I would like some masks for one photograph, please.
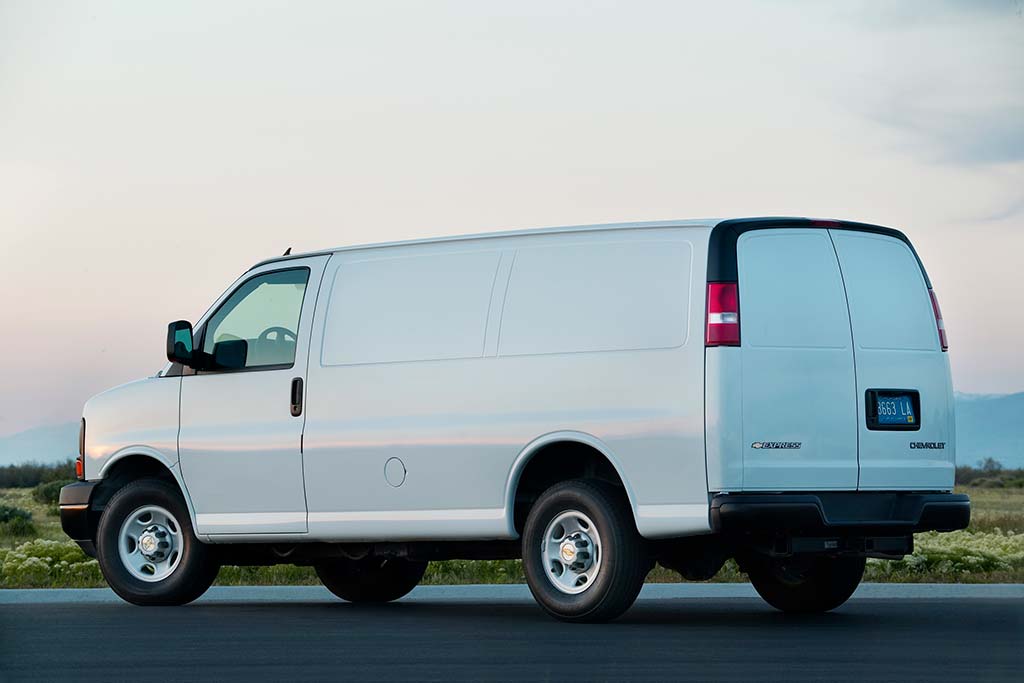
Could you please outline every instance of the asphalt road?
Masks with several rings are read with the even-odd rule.
[[[841,609],[826,615],[796,618],[777,613],[752,596],[749,586],[648,586],[633,609],[613,624],[568,626],[550,619],[533,604],[522,586],[423,587],[396,604],[370,607],[350,605],[333,599],[320,588],[217,588],[192,606],[180,608],[137,608],[118,602],[109,591],[0,591],[0,681],[43,680],[445,680],[546,680],[571,682],[642,680],[1022,680],[1024,665],[1024,586],[865,586]]]

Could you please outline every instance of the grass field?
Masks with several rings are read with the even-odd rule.
[[[928,533],[915,536],[915,553],[898,562],[870,560],[865,580],[888,582],[999,582],[1024,583],[1024,489],[968,488],[958,489],[971,495],[973,508],[971,526],[965,531],[944,534]],[[0,587],[88,587],[105,585],[96,562],[87,557],[62,533],[55,507],[39,503],[33,497],[31,488],[0,489],[0,504],[20,508],[31,513],[34,532],[27,536],[12,536],[7,526],[0,523]],[[458,561],[432,562],[423,583],[432,584],[491,583],[517,583],[525,581],[519,561]],[[220,585],[273,585],[314,584],[318,581],[310,568],[281,565],[273,567],[224,567],[217,580]],[[678,574],[658,566],[647,577],[650,582],[676,582],[681,580]],[[730,561],[714,580],[724,582],[744,581],[745,577]]]

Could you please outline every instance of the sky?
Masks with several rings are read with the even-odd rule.
[[[75,421],[90,394],[161,369],[167,321],[196,318],[252,263],[284,252],[398,239],[544,226],[713,216],[792,215],[845,218],[899,227],[913,239],[939,295],[949,336],[955,389],[973,394],[1024,391],[1024,286],[1019,272],[1024,246],[1024,7],[1021,0],[901,2],[364,2],[149,2],[0,0],[0,292],[5,306],[0,324],[0,436],[45,424]]]

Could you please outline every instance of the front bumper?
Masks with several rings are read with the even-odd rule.
[[[970,501],[967,495],[946,493],[879,492],[818,492],[767,494],[754,493],[718,494],[711,499],[711,523],[714,530],[721,533],[771,532],[789,535],[821,534],[854,536],[861,535],[896,536],[925,531],[951,531],[966,528],[970,521]]]
[[[74,482],[64,487],[60,490],[59,507],[61,523],[64,533],[77,543],[88,556],[96,557],[95,540],[93,536],[94,525],[92,515],[96,514],[91,509],[93,493],[98,482]]]

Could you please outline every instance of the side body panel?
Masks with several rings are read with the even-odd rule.
[[[107,478],[118,463],[127,458],[141,456],[151,458],[167,467],[183,491],[194,529],[196,521],[189,493],[180,472],[177,444],[181,377],[162,377],[158,376],[131,382],[108,390],[91,398],[84,407],[83,414],[87,424],[85,463],[85,474],[87,481]]]
[[[151,377],[115,387],[95,396],[88,401],[83,412],[87,426],[85,473],[87,480],[104,478],[117,461],[131,455],[146,455],[171,468],[178,464],[177,442],[180,377]]]
[[[709,492],[722,492],[739,491],[743,489],[743,387],[742,376],[743,360],[741,348],[723,346],[706,349],[705,388],[706,432],[706,451],[708,486]]]
[[[539,445],[561,439],[587,442],[606,455],[625,482],[640,531],[651,538],[709,531],[704,442],[702,311],[707,230],[655,229],[521,236],[337,253],[328,265],[316,317],[309,365],[304,460],[310,538],[327,540],[514,539],[511,498],[519,472]],[[654,296],[637,299],[630,283],[649,282],[655,277]]]

